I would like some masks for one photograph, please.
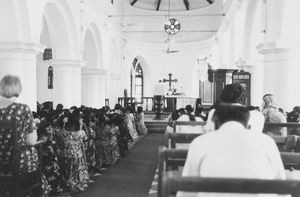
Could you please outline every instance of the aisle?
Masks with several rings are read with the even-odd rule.
[[[135,144],[131,149],[129,153],[126,158],[122,158],[117,164],[109,167],[102,175],[97,177],[94,183],[91,183],[87,191],[78,194],[73,196],[84,197],[148,197],[152,181],[157,167],[158,153],[158,146],[163,144],[163,134],[155,134],[149,133],[142,139]]]

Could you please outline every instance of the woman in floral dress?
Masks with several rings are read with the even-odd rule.
[[[37,139],[37,136],[32,114],[28,106],[24,104],[16,103],[15,100],[20,94],[22,89],[21,83],[19,77],[10,75],[5,75],[0,82],[0,120],[4,120],[13,122],[17,125],[15,129],[3,130],[5,129],[0,129],[0,164],[9,161],[13,161],[12,165],[14,166],[11,173],[15,173],[19,175],[25,175],[24,180],[18,183],[17,189],[23,190],[24,188],[32,185],[37,173],[39,164],[37,150],[32,146],[27,145],[34,145]],[[41,196],[48,196],[49,188],[46,180],[44,176],[37,178],[41,179],[41,186],[39,193],[34,195]],[[14,162],[12,157],[15,157]]]
[[[74,110],[70,116],[69,116],[65,127],[68,132],[64,140],[65,141],[64,154],[65,152],[66,165],[67,185],[71,191],[75,192],[87,190],[89,181],[88,169],[86,160],[84,143],[83,141],[87,139],[87,137],[84,131],[80,129],[80,116],[78,110]]]
[[[49,184],[51,188],[51,193],[54,194],[59,193],[63,191],[64,179],[64,177],[62,176],[58,158],[58,150],[56,140],[56,134],[50,123],[46,121],[42,121],[39,126],[38,131],[39,134],[43,134],[47,139],[46,143],[43,146],[42,161],[43,159],[43,171]]]
[[[136,120],[136,126],[138,131],[140,135],[143,135],[147,133],[147,129],[144,122],[144,116],[143,109],[140,105],[137,109]]]

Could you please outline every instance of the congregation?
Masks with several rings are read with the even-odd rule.
[[[16,130],[7,130],[3,129],[1,135],[1,164],[11,161],[12,157],[17,157],[16,161],[18,165],[13,171],[18,174],[36,172],[39,164],[38,153],[34,146],[29,147],[28,144],[34,145],[36,139],[45,141],[40,159],[43,163],[42,168],[43,176],[41,177],[43,182],[42,187],[43,196],[60,193],[64,191],[75,192],[83,191],[87,189],[89,184],[89,175],[100,172],[101,168],[113,165],[120,159],[127,156],[129,149],[129,144],[134,142],[141,136],[147,134],[147,129],[144,124],[144,115],[141,107],[135,112],[129,107],[125,109],[120,105],[116,104],[113,110],[106,107],[99,109],[90,108],[83,106],[78,108],[74,106],[69,109],[65,109],[62,104],[58,104],[54,110],[50,103],[38,104],[37,112],[31,112],[27,105],[22,104],[15,102],[16,97],[21,93],[22,88],[20,80],[17,76],[7,75],[1,80],[0,85],[1,103],[0,120],[18,121]],[[15,133],[18,133],[17,141],[17,145],[13,143]],[[7,188],[1,186],[1,193],[4,194]],[[21,150],[16,152],[12,153],[14,149]],[[23,181],[20,185],[25,186]]]

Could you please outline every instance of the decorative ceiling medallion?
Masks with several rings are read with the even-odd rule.
[[[175,34],[180,30],[181,26],[178,20],[174,18],[171,18],[165,23],[164,28],[166,32],[167,33],[171,35],[174,35]]]

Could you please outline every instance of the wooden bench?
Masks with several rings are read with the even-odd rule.
[[[176,148],[176,144],[187,143],[185,144],[191,143],[194,139],[203,134],[189,133],[172,133],[166,132],[164,138],[164,146],[168,148]],[[286,147],[287,137],[285,136],[279,136],[273,135],[269,137],[272,137],[277,145],[281,151],[284,150],[285,145]],[[299,138],[300,138],[300,137],[296,137]]]
[[[24,196],[34,189],[40,186],[41,185],[42,169],[42,160],[41,156],[42,152],[42,148],[43,144],[47,141],[43,140],[36,142],[34,146],[38,149],[39,157],[39,167],[38,171],[32,173],[16,174],[14,170],[16,169],[15,163],[16,165],[18,162],[14,156],[17,150],[13,149],[12,156],[12,161],[6,161],[0,162],[0,190],[1,196],[13,196],[11,197],[18,196]],[[0,120],[0,135],[10,130],[16,130],[17,125],[16,122],[12,121],[6,121],[2,120],[1,122]],[[18,184],[28,178],[28,176],[37,181],[33,183],[26,188],[22,190],[18,189]],[[14,145],[15,148],[16,146],[17,132],[14,132],[15,136],[12,136],[12,141]]]
[[[206,125],[206,122],[202,121],[203,122],[197,121],[175,121],[174,126],[174,132],[178,131],[177,130],[177,126],[188,126],[197,127],[195,126],[202,128]],[[200,131],[199,132],[200,134]]]
[[[166,132],[165,135],[164,139],[164,143],[165,147],[170,148],[176,148],[176,143],[190,143],[197,137],[201,135],[202,134],[190,133],[172,133]]]
[[[300,128],[300,124],[298,123],[265,123],[264,126],[263,132],[266,133],[271,132],[269,133],[273,133],[272,130],[272,129],[280,127],[286,127],[288,131],[288,134],[296,134],[294,133],[290,133],[290,132],[295,130],[299,128]]]
[[[189,150],[183,149],[168,149],[165,147],[160,146],[159,149],[159,156],[158,177],[158,191],[160,192],[161,190],[163,173],[170,170],[175,168],[184,166],[188,151]],[[285,167],[296,166],[300,167],[300,153],[281,152],[281,157]]]
[[[260,193],[269,194],[290,194],[294,197],[300,197],[300,181],[296,180],[276,180],[254,179],[248,179],[226,178],[214,178],[192,177],[184,177],[179,175],[175,175],[174,172],[163,172],[161,193],[157,196],[162,197],[167,197],[175,195],[177,191],[196,192],[203,192],[226,193],[239,193],[262,194]]]
[[[295,129],[300,128],[300,124],[298,123],[265,123],[264,126],[263,133],[270,132],[272,133],[272,129],[278,127],[287,127],[289,129]],[[201,122],[197,121],[175,121],[174,126],[174,132],[176,132],[176,126],[205,126],[206,124],[206,122],[205,121]]]

